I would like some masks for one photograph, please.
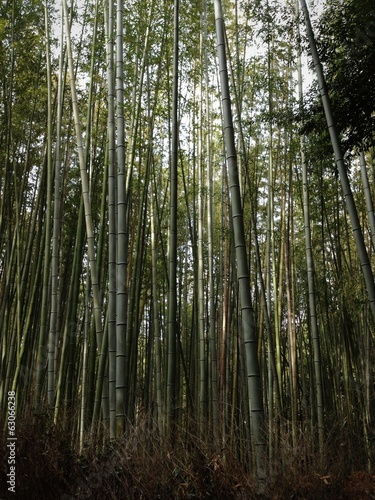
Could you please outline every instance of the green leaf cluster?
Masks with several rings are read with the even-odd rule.
[[[366,0],[350,0],[344,1],[330,0],[317,25],[316,34],[319,53],[323,66],[334,115],[338,130],[341,135],[344,152],[350,154],[358,150],[367,150],[374,144],[375,122],[375,4]],[[314,85],[310,97],[310,103],[308,107],[306,130],[318,129],[324,126],[324,117],[319,100],[317,86]]]

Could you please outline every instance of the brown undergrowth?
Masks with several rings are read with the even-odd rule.
[[[263,495],[256,494],[256,483],[249,472],[240,464],[234,453],[227,449],[218,450],[210,443],[204,442],[193,434],[180,430],[172,442],[165,442],[145,423],[134,428],[123,439],[107,445],[100,450],[88,442],[81,454],[71,447],[66,431],[59,427],[49,424],[48,417],[18,422],[17,431],[16,472],[16,494],[7,492],[6,475],[9,469],[6,453],[2,453],[0,498],[47,500],[98,499],[250,499],[256,498],[271,499],[314,499],[360,500],[375,499],[375,475],[361,471],[351,472],[353,464],[349,464],[346,448],[337,444],[336,440],[328,441],[324,461],[309,451],[308,445],[302,439],[292,447],[288,439],[280,442],[280,450],[266,479]],[[1,435],[1,450],[6,450],[6,435]]]

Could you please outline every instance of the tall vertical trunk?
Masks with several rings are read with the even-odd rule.
[[[106,17],[105,22],[107,41],[106,47],[107,63],[108,109],[108,193],[108,271],[109,275],[108,290],[108,340],[109,358],[108,362],[109,386],[110,438],[114,439],[116,435],[116,288],[117,284],[116,275],[117,249],[116,248],[117,232],[116,209],[116,193],[117,173],[115,161],[115,116],[114,107],[115,99],[114,76],[114,42],[113,38],[114,30],[114,4],[113,0],[108,0],[108,4],[105,8]]]
[[[60,359],[59,372],[57,377],[55,409],[54,414],[55,421],[60,417],[64,409],[64,399],[66,383],[66,378],[69,357],[68,353],[70,344],[75,338],[76,332],[78,328],[77,322],[78,314],[79,278],[82,271],[83,250],[85,233],[84,228],[84,212],[82,196],[81,197],[74,246],[72,264],[71,263],[72,271],[70,275],[70,281],[67,294],[67,301],[66,319],[63,331],[63,339]]]
[[[204,285],[204,258],[203,245],[204,203],[203,180],[203,123],[202,125],[203,89],[202,82],[203,76],[200,68],[199,74],[198,99],[198,125],[197,158],[198,180],[198,236],[197,240],[198,246],[198,268],[197,272],[198,284],[198,340],[199,378],[198,389],[199,399],[198,403],[199,411],[199,423],[201,434],[203,436],[205,431],[204,427],[206,418],[206,359],[205,336],[205,308]],[[200,39],[200,55],[202,60],[203,40],[203,36],[201,32]],[[201,60],[199,63],[201,69]]]
[[[126,405],[128,380],[126,376],[129,359],[129,355],[126,351],[127,313],[128,301],[127,278],[127,258],[128,254],[127,249],[128,239],[127,216],[126,169],[125,152],[124,94],[123,30],[124,8],[122,0],[118,0],[116,16],[116,84],[117,138],[116,150],[117,154],[117,243],[117,284],[116,307],[116,435],[121,436],[125,430],[127,409]]]
[[[365,157],[363,151],[359,155],[360,159],[360,163],[362,182],[365,196],[366,206],[368,214],[370,228],[372,245],[375,252],[375,219],[373,202],[369,182],[366,166],[366,162]]]
[[[68,59],[68,64],[71,88],[73,113],[76,135],[82,191],[88,250],[88,255],[93,293],[95,327],[99,351],[100,353],[103,332],[102,328],[101,309],[100,291],[99,287],[97,266],[94,241],[94,232],[92,216],[92,209],[89,185],[89,180],[86,165],[83,141],[79,116],[78,103],[75,81],[75,74],[70,32],[70,25],[68,13],[67,1],[63,0],[64,22],[66,33],[66,39]]]
[[[277,378],[279,385],[279,393],[282,398],[282,384],[281,361],[280,334],[278,310],[278,296],[276,282],[275,244],[274,231],[274,174],[273,151],[273,128],[272,124],[273,104],[273,88],[272,81],[273,63],[272,56],[273,46],[273,37],[271,37],[270,28],[268,23],[268,37],[267,58],[268,80],[268,102],[269,122],[268,131],[269,135],[268,142],[269,151],[268,155],[268,168],[267,189],[268,193],[267,214],[267,228],[266,251],[266,269],[267,273],[266,286],[266,290],[267,308],[270,315],[272,310],[272,289],[273,291],[274,325],[276,345],[277,372],[278,376]],[[272,41],[271,47],[270,38]]]
[[[206,124],[207,129],[206,136],[206,177],[207,203],[207,222],[208,244],[208,259],[209,311],[209,348],[211,384],[210,399],[212,410],[212,426],[216,444],[216,439],[219,429],[218,400],[217,363],[216,319],[215,279],[214,278],[214,212],[213,208],[214,200],[213,171],[211,152],[211,128],[210,115],[211,109],[209,95],[208,59],[207,50],[207,32],[208,28],[207,17],[207,1],[203,0],[203,17],[204,25],[203,29],[204,35],[204,64],[205,86]]]
[[[47,154],[46,169],[47,167],[47,184],[45,220],[46,232],[45,230],[44,251],[43,284],[42,294],[41,317],[39,340],[35,400],[35,409],[39,410],[41,399],[44,372],[47,364],[49,377],[49,390],[54,380],[54,352],[49,356],[47,353],[47,340],[48,318],[50,282],[51,242],[51,222],[52,200],[53,182],[52,159],[52,88],[50,58],[49,35],[48,7],[45,1],[45,20],[46,42],[46,60],[47,82],[47,138],[46,142]],[[52,407],[54,397],[53,390],[48,391],[48,402]]]
[[[222,171],[221,200],[221,222],[222,234],[220,250],[220,285],[222,298],[221,299],[221,311],[219,329],[219,369],[218,386],[219,408],[221,423],[221,428],[223,443],[224,444],[226,440],[227,416],[227,402],[228,380],[227,374],[228,356],[228,352],[229,316],[229,285],[230,281],[229,264],[230,257],[229,256],[229,239],[226,233],[227,220],[228,216],[227,209],[228,204],[227,187],[227,172],[223,165]]]
[[[57,330],[58,294],[59,255],[60,249],[59,244],[60,222],[61,199],[60,194],[60,173],[61,161],[60,157],[61,139],[61,131],[63,90],[63,71],[64,61],[63,38],[63,24],[61,25],[60,46],[59,68],[58,77],[57,107],[56,130],[56,149],[55,153],[54,192],[54,206],[53,225],[52,248],[51,277],[51,305],[50,320],[49,343],[48,368],[48,401],[50,406],[54,405],[55,397],[55,346]]]
[[[288,201],[284,200],[288,205],[288,214],[285,235],[284,253],[285,263],[285,282],[287,302],[288,333],[289,349],[289,369],[290,391],[292,426],[292,437],[293,447],[297,442],[297,424],[298,402],[297,396],[298,392],[297,383],[297,357],[296,336],[294,316],[295,316],[294,305],[293,282],[293,210],[292,206],[293,202],[292,195],[291,171],[290,170],[289,183],[289,194],[285,193],[285,199],[288,195]]]
[[[239,295],[246,360],[246,370],[248,387],[251,435],[253,454],[258,479],[263,479],[263,466],[264,440],[262,429],[264,416],[261,378],[258,357],[258,342],[251,296],[250,277],[248,264],[244,226],[235,143],[229,86],[226,54],[224,30],[224,23],[221,0],[214,0],[217,43],[224,128],[224,140],[226,148],[226,155],[228,170],[234,238],[234,242],[236,253],[237,275],[239,291]]]
[[[314,259],[313,258],[310,219],[309,192],[307,165],[305,154],[305,143],[304,136],[300,137],[300,150],[302,170],[303,208],[305,235],[305,247],[308,287],[310,324],[311,336],[313,348],[316,401],[316,406],[318,425],[318,434],[319,452],[322,453],[324,441],[324,414],[323,387],[321,362],[320,334],[317,313],[317,305],[315,283]],[[298,76],[298,92],[300,109],[302,110],[303,102],[302,73],[302,65],[299,45],[297,66]],[[298,0],[296,0],[296,12],[298,18],[299,10]]]
[[[177,200],[178,178],[177,174],[178,162],[178,137],[179,133],[178,120],[178,95],[179,73],[179,0],[175,0],[174,5],[174,43],[173,66],[173,85],[172,108],[172,144],[170,168],[170,216],[169,239],[169,273],[168,296],[168,328],[167,332],[168,344],[167,381],[167,396],[166,401],[167,407],[166,411],[167,423],[166,435],[171,436],[173,429],[175,418],[176,390],[176,377],[177,315]]]
[[[159,430],[163,435],[164,429],[164,409],[162,395],[162,360],[161,337],[159,314],[159,299],[157,277],[157,254],[155,221],[156,217],[154,207],[154,200],[152,200],[150,204],[151,234],[151,247],[152,269],[152,294],[154,338],[155,348],[155,377],[156,393],[157,417]]]

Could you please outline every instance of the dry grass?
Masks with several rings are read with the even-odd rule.
[[[256,495],[255,481],[230,450],[217,450],[212,444],[198,439],[195,435],[180,431],[173,443],[163,441],[155,432],[143,425],[133,428],[122,440],[111,443],[101,450],[88,443],[81,455],[71,448],[63,429],[49,425],[47,418],[18,422],[17,432],[16,495],[4,496],[8,467],[4,456],[1,467],[1,498],[43,499],[127,499],[250,499],[256,498],[271,499],[352,499],[361,500],[375,498],[374,475],[364,473],[350,474],[347,459],[347,451],[344,446],[338,446],[340,439],[327,440],[323,461],[309,449],[310,444],[301,437],[293,448],[288,437],[281,441],[277,460],[273,463],[272,474],[267,479],[264,494]],[[6,449],[6,437],[1,435],[1,449]]]

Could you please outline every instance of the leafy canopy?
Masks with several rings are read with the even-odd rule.
[[[327,85],[338,130],[341,136],[344,152],[348,154],[358,150],[367,150],[374,145],[375,127],[375,2],[366,0],[328,0],[326,9],[321,16],[316,29],[316,37],[320,56],[324,69]],[[322,127],[324,122],[323,109],[317,96],[318,90],[316,84],[312,89],[307,110],[305,132]]]

